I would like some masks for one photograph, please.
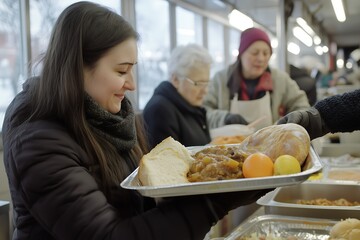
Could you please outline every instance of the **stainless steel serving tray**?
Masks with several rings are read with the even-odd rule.
[[[310,240],[321,240],[328,239],[330,230],[336,223],[336,221],[330,220],[313,218],[295,217],[288,216],[274,215],[268,214],[270,215],[265,215],[256,217],[240,225],[227,237],[223,240],[244,240],[252,236],[273,236],[279,238],[287,239]]]
[[[322,218],[338,220],[352,217],[355,218],[360,218],[360,206],[327,206],[311,205],[297,204],[296,200],[310,200],[320,198],[325,198],[329,200],[335,200],[343,198],[354,203],[354,201],[360,202],[360,184],[352,184],[339,182],[325,183],[306,182],[293,186],[289,186],[277,188],[276,190],[268,193],[257,201],[258,204],[265,206],[265,213],[270,214],[275,214],[293,216],[311,217],[318,218]]]
[[[343,154],[339,156],[321,156],[320,159],[324,165],[321,171],[313,175],[308,179],[311,181],[333,183],[342,182],[352,184],[360,184],[360,148],[357,149],[358,153],[354,154]]]
[[[354,156],[359,157],[360,155],[360,144],[358,143],[348,143],[344,144],[338,143],[323,143],[321,149],[321,156],[336,157],[346,154],[350,154]]]
[[[309,154],[303,167],[302,172],[295,174],[276,176],[257,178],[246,178],[226,180],[217,181],[199,182],[174,185],[152,186],[142,186],[137,177],[138,169],[137,169],[132,173],[121,183],[121,187],[127,189],[136,190],[144,196],[153,197],[164,197],[177,196],[190,195],[214,193],[251,190],[260,189],[276,188],[277,187],[298,184],[306,180],[312,174],[322,169],[323,165],[314,149],[311,146]],[[193,147],[187,149],[193,154],[205,148],[204,146],[200,147]]]

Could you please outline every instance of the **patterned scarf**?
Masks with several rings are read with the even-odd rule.
[[[130,101],[125,97],[121,104],[121,109],[117,114],[113,114],[105,110],[87,94],[85,94],[85,108],[87,121],[89,122],[91,127],[95,132],[115,146],[118,151],[127,151],[133,148],[136,142],[135,115]]]
[[[230,92],[230,99],[234,98],[235,94],[238,94],[238,100],[250,100],[250,98],[247,91],[247,87],[243,77],[241,73],[241,62],[238,60],[232,67],[231,71],[232,71],[231,75],[227,83],[227,87],[229,88]],[[259,78],[257,86],[255,87],[254,98],[255,99],[261,98],[265,95],[266,91],[272,91],[273,89],[273,84],[271,76],[270,69],[268,68]]]

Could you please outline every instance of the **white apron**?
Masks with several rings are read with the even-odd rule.
[[[254,126],[255,130],[261,129],[262,128],[273,124],[272,119],[272,115],[270,103],[270,96],[269,92],[266,92],[265,96],[259,99],[242,101],[243,100],[238,100],[238,96],[236,93],[230,104],[230,113],[236,114],[240,114],[248,123],[250,123],[264,116],[264,120],[263,120]]]

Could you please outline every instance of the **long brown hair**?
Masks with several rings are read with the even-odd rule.
[[[48,47],[43,59],[43,69],[36,87],[32,87],[32,105],[33,113],[30,120],[49,118],[55,119],[63,123],[89,156],[95,156],[94,161],[100,166],[100,186],[107,192],[112,186],[117,185],[129,172],[129,167],[123,168],[115,162],[120,162],[136,166],[143,153],[147,151],[145,138],[140,124],[136,124],[138,141],[134,148],[129,152],[119,155],[115,148],[92,132],[86,120],[84,101],[84,77],[83,70],[85,66],[90,68],[94,67],[96,63],[109,49],[130,38],[138,40],[139,36],[128,22],[111,10],[96,4],[87,2],[78,2],[65,9],[60,15],[55,24]]]

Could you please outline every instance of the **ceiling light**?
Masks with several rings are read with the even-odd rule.
[[[300,47],[296,44],[292,42],[289,42],[287,48],[287,50],[291,53],[295,55],[298,55],[300,52]]]
[[[306,33],[303,29],[297,26],[293,28],[293,35],[306,45],[306,46],[311,47],[312,45],[312,37]]]
[[[347,61],[345,65],[347,69],[352,69],[353,67],[353,63],[349,61]]]
[[[230,24],[235,27],[242,31],[243,31],[248,28],[250,28],[254,26],[254,23],[252,19],[246,15],[235,9],[228,15],[228,16]]]
[[[238,49],[234,49],[233,48],[232,53],[231,55],[234,57],[236,57],[240,54],[239,53]]]
[[[320,45],[321,43],[321,38],[317,35],[316,34],[313,38],[314,44],[316,45]]]
[[[315,51],[318,55],[322,56],[320,55],[323,55],[323,50],[321,46],[317,46],[315,47]]]
[[[340,69],[344,67],[344,60],[342,59],[337,59],[336,62],[337,69],[338,68]]]
[[[273,49],[278,47],[278,40],[274,38],[272,39],[271,40],[271,46]]]
[[[324,53],[327,53],[329,50],[330,49],[326,46],[323,46],[322,49]]]
[[[339,22],[344,22],[346,19],[345,11],[344,10],[343,1],[341,0],[331,0],[332,4],[336,17]]]
[[[307,23],[303,18],[299,17],[296,20],[297,24],[303,28],[310,36],[314,36],[315,34],[313,30]]]

